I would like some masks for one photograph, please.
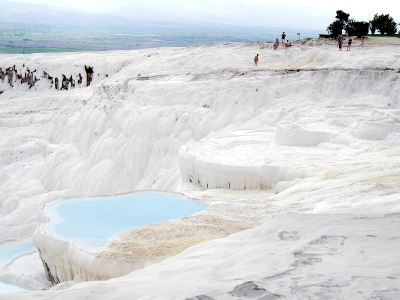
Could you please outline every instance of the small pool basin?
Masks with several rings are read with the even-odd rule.
[[[188,216],[201,211],[207,208],[205,204],[189,200],[182,196],[172,194],[148,192],[123,195],[104,197],[73,199],[63,200],[51,203],[45,206],[43,210],[51,220],[45,227],[44,230],[53,237],[73,242],[85,248],[101,249],[114,237],[133,228],[150,224]]]
[[[16,284],[11,282],[5,281],[0,281],[0,294],[5,293],[17,293],[27,291],[33,291],[34,289],[24,286]],[[1,295],[0,298],[1,300]]]
[[[22,254],[31,252],[37,250],[35,246],[32,241],[28,241],[24,242],[16,243],[1,245],[0,248],[0,266],[5,264],[12,259]]]

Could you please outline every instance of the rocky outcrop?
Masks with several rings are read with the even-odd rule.
[[[41,72],[36,69],[32,71],[27,67],[23,66],[22,70],[17,70],[16,65],[6,68],[0,68],[0,82],[7,83],[12,88],[19,84],[27,84],[30,89],[36,86],[38,82],[46,81],[50,84],[50,88],[58,90],[68,90],[72,88],[78,87],[85,87],[90,86],[93,79],[93,67],[87,66],[85,65],[84,67],[86,75],[86,82],[84,86],[82,85],[83,78],[80,72],[76,75],[70,74],[68,75],[62,74],[60,78],[51,75],[46,71]]]

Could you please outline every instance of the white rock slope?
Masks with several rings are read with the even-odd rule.
[[[400,72],[399,46],[367,42],[365,47],[339,52],[334,45],[320,45],[313,40],[314,46],[300,45],[274,51],[265,43],[203,46],[181,49],[152,49],[124,52],[42,55],[0,55],[0,67],[4,70],[14,65],[21,70],[45,71],[53,76],[76,76],[90,66],[95,72],[90,86],[78,85],[67,90],[58,90],[41,80],[29,89],[29,81],[19,85],[0,80],[0,242],[31,237],[39,222],[38,211],[42,203],[71,197],[123,193],[138,190],[161,190],[183,193],[190,197],[209,200],[220,206],[213,216],[232,222],[247,224],[243,229],[263,224],[259,227],[195,246],[174,257],[123,277],[104,282],[87,282],[59,292],[78,280],[60,285],[53,291],[1,296],[6,299],[152,299],[285,299],[396,299],[400,297],[400,288],[397,264],[399,250],[398,215],[400,208]],[[253,67],[252,59],[259,52],[259,67]],[[275,194],[259,189],[273,188]]]

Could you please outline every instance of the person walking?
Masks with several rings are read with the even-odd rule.
[[[363,35],[361,38],[361,42],[360,46],[363,47],[364,45],[364,41],[365,39]]]
[[[282,46],[286,43],[285,42],[286,35],[284,31],[281,36]]]
[[[254,58],[254,65],[257,66],[259,59],[259,54],[257,54]]]

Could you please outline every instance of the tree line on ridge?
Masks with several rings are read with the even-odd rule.
[[[336,36],[342,33],[344,29],[348,36],[355,36],[359,37],[367,35],[370,31],[373,35],[378,30],[380,34],[395,35],[397,31],[397,24],[389,14],[375,14],[373,19],[368,22],[364,21],[357,21],[354,19],[350,19],[350,14],[346,13],[341,10],[337,10],[335,19],[328,27],[332,34],[332,36]]]

